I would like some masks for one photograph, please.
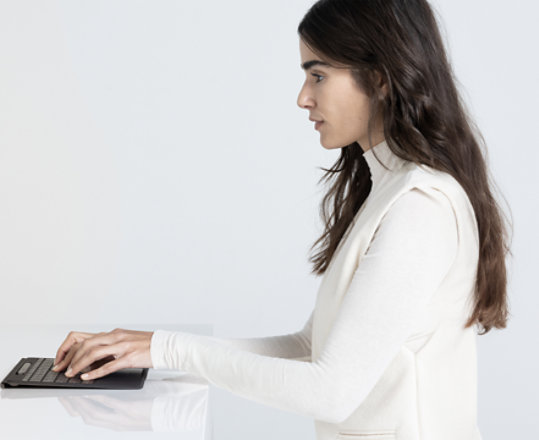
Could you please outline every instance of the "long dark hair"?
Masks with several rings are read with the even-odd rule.
[[[474,309],[466,324],[466,328],[476,323],[482,325],[484,335],[493,327],[505,328],[508,320],[506,254],[511,254],[507,228],[502,219],[503,212],[491,192],[490,187],[495,185],[487,165],[488,156],[484,139],[469,115],[455,85],[457,81],[448,60],[434,13],[427,0],[318,0],[308,11],[298,26],[298,33],[303,42],[322,59],[334,66],[348,66],[359,87],[370,97],[369,140],[373,121],[380,113],[383,117],[385,139],[392,152],[403,159],[448,173],[458,181],[466,192],[474,209],[478,227],[480,244],[474,300]],[[364,150],[356,141],[342,148],[340,156],[331,169],[319,168],[326,171],[319,182],[333,180],[321,203],[320,213],[326,229],[310,249],[322,242],[318,252],[308,258],[313,265],[312,273],[319,275],[324,273],[341,239],[354,216],[369,194],[372,185],[368,166],[363,156]],[[386,97],[380,101],[380,75],[387,88]]]

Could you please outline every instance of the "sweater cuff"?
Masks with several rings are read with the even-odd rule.
[[[154,369],[171,369],[172,367],[167,363],[167,359],[166,352],[167,342],[173,333],[172,331],[160,330],[155,330],[152,336],[150,346],[150,352],[152,365]]]

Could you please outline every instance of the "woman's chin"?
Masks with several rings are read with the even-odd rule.
[[[320,143],[324,149],[329,150],[338,149],[347,146],[341,143],[330,143],[321,139]]]

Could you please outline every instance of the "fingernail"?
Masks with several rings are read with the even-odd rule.
[[[88,374],[84,373],[86,374],[82,374],[81,377],[84,381],[85,380],[88,378]]]
[[[52,368],[53,371],[56,371],[58,367],[57,365],[54,365]]]
[[[72,369],[73,368],[69,367],[66,372],[65,374],[66,376],[71,375]]]

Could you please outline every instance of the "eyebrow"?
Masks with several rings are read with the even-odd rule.
[[[300,65],[300,67],[304,70],[308,70],[314,66],[318,65],[323,66],[331,67],[332,66],[328,63],[320,60],[309,60],[311,61],[307,61]]]

